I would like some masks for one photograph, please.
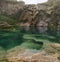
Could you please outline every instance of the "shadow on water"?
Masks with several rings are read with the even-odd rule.
[[[13,32],[13,31],[5,31],[4,30],[2,31],[0,30],[0,46],[4,47],[5,49],[9,49],[16,46],[21,45],[23,44],[23,47],[25,47],[28,44],[31,46],[31,43],[30,42],[32,42],[33,43],[32,46],[38,44],[38,45],[41,45],[42,44],[43,45],[43,42],[40,42],[42,39],[44,41],[46,40],[46,41],[50,41],[50,42],[57,42],[57,43],[60,43],[60,35],[58,36],[58,34],[55,36],[54,35],[48,33],[48,32],[41,32],[37,29],[36,28],[32,27],[30,29],[26,29],[26,27],[21,27],[21,28],[18,28],[16,32]],[[29,42],[23,38],[23,36],[28,34],[31,37],[30,42]],[[34,37],[35,39],[41,39],[41,40],[37,41],[33,39]],[[36,48],[39,49],[40,48],[40,46],[37,46],[37,47],[36,46],[34,48]],[[39,47],[39,48],[37,48],[37,47]],[[33,48],[33,47],[30,47]],[[25,44],[24,44],[25,43]],[[27,46],[28,47],[28,46]]]

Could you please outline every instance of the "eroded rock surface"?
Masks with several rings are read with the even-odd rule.
[[[12,50],[10,50],[10,52],[8,51],[8,55],[7,55],[7,58],[9,62],[60,62],[60,51],[58,49],[54,49],[58,51],[55,51],[55,53],[49,52],[47,51],[48,49],[47,50],[39,51],[39,50],[32,50],[31,49],[29,50],[29,49],[22,50],[23,51],[19,50],[19,53],[18,50],[17,51],[14,49],[14,50],[13,49]],[[55,43],[55,44],[50,44],[50,47],[54,48],[52,46],[54,45],[55,48],[60,48],[60,44]],[[50,50],[49,50],[50,51],[51,49],[49,48]],[[51,46],[51,45],[53,45]]]
[[[14,1],[10,1],[6,0],[7,1],[0,1],[0,14],[3,14],[12,16],[20,10],[25,4],[23,1],[19,2]]]

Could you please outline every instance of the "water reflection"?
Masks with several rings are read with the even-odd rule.
[[[39,32],[39,33],[43,33],[47,31],[47,27],[37,27],[37,28]]]
[[[37,26],[39,27],[33,26],[28,27],[30,26],[25,27],[27,26],[25,26],[20,28],[21,32],[30,33],[35,34],[42,33],[46,33],[47,31],[47,27],[45,26],[41,27],[43,26]]]

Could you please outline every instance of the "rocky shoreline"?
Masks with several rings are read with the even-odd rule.
[[[21,54],[20,51],[19,52],[18,51],[15,51],[13,50],[11,51],[11,53],[10,53],[7,55],[7,58],[8,58],[9,62],[60,62],[60,51],[59,50],[60,49],[60,44],[57,43],[54,43],[49,45],[50,46],[49,48],[47,47],[45,50],[39,51],[39,50],[35,50],[34,49],[32,50],[31,49],[29,50],[29,49],[23,50],[21,51]],[[48,49],[47,48],[48,48]],[[14,52],[13,51],[14,51]],[[13,53],[12,52],[13,52]]]
[[[47,48],[43,50],[29,49],[25,49],[23,47],[23,49],[19,47],[21,46],[15,47],[11,49],[6,52],[3,51],[2,53],[0,49],[0,53],[1,55],[0,62],[60,62],[60,44],[56,43],[51,44],[50,45],[49,44],[50,48],[47,47]]]

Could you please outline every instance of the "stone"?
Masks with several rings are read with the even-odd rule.
[[[0,4],[0,14],[10,15],[11,16],[16,14],[14,13],[17,13],[25,4],[22,0],[21,2],[13,1],[1,1]],[[4,4],[4,5],[3,6],[3,4]]]

